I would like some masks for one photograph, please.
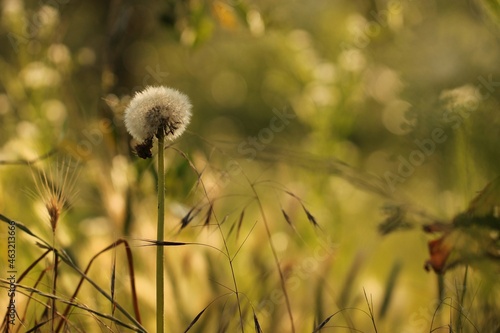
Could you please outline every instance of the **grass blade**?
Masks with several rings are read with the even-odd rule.
[[[236,240],[238,240],[241,228],[245,213],[245,212],[244,208],[241,213],[239,218],[237,227]]]
[[[112,307],[111,312],[113,316],[115,314],[115,310],[116,308],[114,304],[115,304],[115,291],[116,271],[116,252],[114,252],[113,255],[111,273],[111,283],[110,290],[112,301]]]
[[[134,274],[133,265],[131,265],[132,259],[132,254],[127,241],[123,239],[119,239],[92,257],[84,272],[83,272],[70,260],[64,254],[59,257],[72,268],[82,276],[69,302],[65,302],[68,304],[62,317],[66,318],[71,308],[73,300],[75,300],[82,285],[84,280],[87,281],[104,296],[129,319],[136,325],[142,329],[138,308],[135,281],[132,277]],[[87,274],[91,267],[93,262],[102,254],[120,245],[121,244],[125,244],[126,251],[129,262],[129,273],[131,276],[131,285],[134,307],[136,319],[130,315],[122,306],[115,302],[111,295],[109,295],[87,276]],[[55,331],[58,332],[61,330],[63,321],[61,321]]]
[[[213,204],[210,204],[209,208],[207,212],[203,226],[208,226],[212,216],[213,212]]]
[[[388,279],[387,282],[385,294],[382,303],[379,313],[379,318],[384,318],[387,313],[387,311],[389,307],[396,284],[398,278],[401,271],[402,266],[401,262],[396,262],[393,266]]]
[[[261,328],[260,324],[256,315],[254,311],[253,316],[255,327],[255,332],[258,333],[263,333],[263,332]]]
[[[19,284],[16,284],[16,289],[17,287],[20,293],[22,290],[39,295],[39,296],[44,297],[50,299],[54,299],[58,302],[63,303],[68,305],[72,308],[78,308],[85,311],[102,318],[113,321],[114,323],[118,325],[136,332],[146,333],[147,331],[141,326],[134,326],[108,314],[102,313],[96,310],[94,310],[86,306],[86,305],[67,300],[66,298],[61,298],[57,296],[50,294],[44,292],[37,289]],[[6,285],[8,284],[8,280],[0,279],[0,282]]]
[[[336,314],[337,313],[333,314],[328,317],[324,320],[316,327],[312,333],[315,333],[320,331],[331,319],[332,318],[336,315]]]
[[[211,305],[209,304],[199,313],[197,315],[191,322],[184,332],[185,333],[189,331],[195,324],[200,318],[203,314],[208,308]]]
[[[1,214],[0,215],[0,220],[4,221],[4,222],[12,225],[13,224],[19,229],[43,243],[44,246],[48,249],[52,248],[47,242],[35,234],[28,228],[23,224],[19,222],[12,220]]]

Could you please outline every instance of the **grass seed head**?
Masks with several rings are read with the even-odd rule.
[[[42,201],[47,211],[50,224],[53,232],[56,230],[58,222],[63,211],[68,202],[69,198],[75,195],[75,183],[78,173],[68,161],[48,168],[48,170],[40,170],[37,178],[34,172],[32,173],[35,185],[37,195]]]

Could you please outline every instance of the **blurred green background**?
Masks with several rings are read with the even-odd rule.
[[[168,85],[189,95],[195,108],[189,130],[167,150],[167,240],[208,244],[234,256],[234,280],[227,257],[214,249],[196,245],[167,248],[167,325],[172,333],[185,330],[200,311],[214,301],[190,330],[197,332],[237,332],[239,323],[234,282],[238,285],[246,332],[254,330],[254,312],[264,332],[292,332],[270,241],[274,247],[285,277],[296,332],[311,332],[329,316],[339,311],[322,329],[326,332],[375,332],[369,311],[372,307],[378,332],[417,332],[446,331],[463,332],[499,332],[498,265],[478,250],[465,275],[465,265],[457,265],[441,276],[424,270],[424,264],[429,258],[428,241],[436,237],[424,234],[421,225],[438,221],[450,222],[500,172],[500,3],[494,0],[474,1],[248,1],[89,1],[67,0],[32,1],[2,0],[0,32],[0,213],[24,224],[51,243],[52,233],[32,176],[33,170],[53,170],[69,159],[78,164],[74,193],[68,193],[68,206],[57,228],[55,244],[70,253],[78,266],[85,267],[92,256],[122,236],[132,242],[143,325],[150,331],[154,326],[154,247],[144,247],[138,239],[154,239],[156,225],[155,160],[140,160],[132,151],[133,144],[123,125],[123,111],[133,94],[148,85]],[[106,290],[110,289],[113,258],[117,260],[116,299],[132,312],[126,259],[120,248],[97,259],[89,275]],[[17,263],[21,270],[43,253],[29,236],[18,233]],[[110,314],[110,304],[88,285],[78,300],[97,311]],[[60,267],[58,296],[69,298],[79,279],[70,269]],[[76,310],[70,319],[80,331],[94,331],[104,324],[83,311]],[[43,303],[28,307],[29,328],[43,313]],[[193,206],[198,215],[181,231],[179,224]],[[481,236],[497,240],[497,231],[489,230]],[[6,290],[1,290],[1,309],[7,303]],[[38,276],[32,273],[24,283],[31,286]],[[7,271],[2,247],[2,276]],[[1,226],[0,238],[5,239],[7,227]],[[32,168],[22,163],[37,160]],[[52,150],[56,154],[37,159]],[[27,301],[19,295],[19,307]],[[44,171],[54,178],[61,174]],[[49,266],[48,260],[37,271]]]

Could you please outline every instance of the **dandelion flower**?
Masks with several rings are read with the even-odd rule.
[[[125,126],[134,139],[139,142],[136,148],[138,155],[143,158],[151,157],[151,151],[153,138],[161,134],[167,140],[173,140],[178,137],[183,133],[190,121],[192,105],[186,95],[174,89],[166,87],[154,87],[150,86],[141,92],[136,93],[125,111]]]
[[[190,121],[192,106],[187,96],[174,89],[166,87],[149,87],[136,94],[125,111],[124,120],[127,130],[139,144],[135,147],[139,158],[152,158],[151,150],[154,137],[158,137],[158,174],[161,175],[157,178],[158,210],[157,241],[162,243],[164,239],[165,199],[165,176],[164,153],[164,140],[173,140],[182,134]],[[164,332],[164,305],[165,301],[164,282],[164,248],[158,245],[156,257],[156,292],[157,332]]]

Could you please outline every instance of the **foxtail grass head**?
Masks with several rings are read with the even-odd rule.
[[[139,157],[144,158],[150,158],[154,137],[163,138],[170,141],[175,139],[181,135],[185,130],[190,121],[192,105],[186,95],[174,89],[166,87],[156,87],[150,86],[140,92],[136,93],[125,111],[125,125],[127,130],[138,143],[136,150]]]
[[[42,201],[47,213],[49,222],[53,232],[57,229],[58,222],[65,207],[67,206],[68,200],[76,194],[75,183],[78,176],[78,173],[68,161],[67,162],[49,167],[48,170],[40,170],[37,177],[33,171],[33,179],[35,184],[36,194]]]

